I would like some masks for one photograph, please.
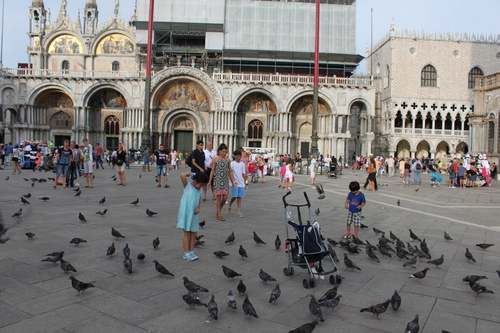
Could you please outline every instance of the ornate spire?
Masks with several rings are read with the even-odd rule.
[[[96,0],[87,0],[87,2],[85,8],[97,8],[97,5]]]
[[[43,0],[33,0],[32,5],[32,7],[39,7],[44,8],[44,5]]]

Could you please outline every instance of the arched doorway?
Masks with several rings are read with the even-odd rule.
[[[351,157],[355,155],[367,155],[373,152],[368,150],[367,141],[364,146],[365,134],[370,131],[371,126],[370,121],[367,116],[367,108],[366,104],[360,101],[356,101],[358,102],[353,103],[350,109],[349,127],[349,131],[351,135],[348,143],[347,152],[347,156]]]
[[[311,138],[312,134],[312,123],[308,122],[304,122],[299,128],[299,139],[298,137],[300,148],[300,153],[303,158],[307,158],[309,155]],[[295,151],[291,153],[295,154]]]
[[[411,155],[410,150],[410,145],[408,141],[406,140],[401,140],[397,145],[396,147],[396,151],[395,156],[399,158],[410,158]]]
[[[184,115],[175,119],[173,123],[173,130],[174,136],[173,149],[182,152],[188,152],[192,151],[194,146],[193,139],[194,128],[193,121],[189,118]]]
[[[456,147],[456,154],[461,154],[462,156],[467,153],[468,153],[468,144],[462,141],[461,142],[460,141]]]
[[[448,157],[450,153],[448,144],[444,141],[442,141],[437,145],[436,150],[435,161],[439,161],[443,162],[447,161],[447,157]]]
[[[416,157],[419,158],[425,157],[429,157],[430,153],[430,146],[428,142],[426,141],[421,141],[417,146],[416,153]]]
[[[40,112],[46,112],[52,135],[56,146],[63,145],[64,140],[69,140],[71,137],[74,124],[74,103],[71,97],[67,95],[64,91],[56,89],[49,89],[40,93],[36,98],[34,102],[34,107]]]
[[[106,141],[106,146],[104,146],[108,149],[116,149],[118,148],[120,128],[120,122],[118,117],[114,115],[109,115],[111,116],[106,117],[104,124],[105,133]]]
[[[263,131],[264,126],[263,125],[262,121],[257,119],[253,119],[248,125],[248,146],[251,147],[262,147]]]
[[[61,110],[53,114],[49,120],[49,124],[51,128],[56,135],[54,135],[54,143],[56,147],[62,146],[65,140],[71,140],[71,130],[73,123],[72,117],[67,113]]]

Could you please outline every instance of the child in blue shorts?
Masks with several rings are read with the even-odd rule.
[[[356,181],[354,181],[349,184],[350,193],[349,193],[345,202],[345,209],[348,209],[347,226],[347,233],[342,238],[349,238],[351,235],[351,224],[354,224],[354,238],[358,238],[358,234],[360,226],[361,213],[362,209],[366,204],[366,200],[364,195],[360,191],[360,184]]]
[[[245,183],[244,176],[246,172],[245,163],[241,162],[242,154],[240,150],[237,150],[233,152],[234,157],[234,161],[231,162],[231,167],[234,179],[238,186],[237,187],[231,186],[232,193],[232,197],[227,207],[228,214],[231,210],[231,206],[236,199],[237,202],[237,212],[238,210],[237,216],[241,218],[245,217],[241,212],[241,207],[242,199],[245,195]]]

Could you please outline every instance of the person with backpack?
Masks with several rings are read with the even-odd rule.
[[[456,172],[457,174],[458,167],[457,163],[453,160],[451,160],[449,165],[447,171],[449,175],[449,188],[455,188]]]
[[[419,158],[416,158],[414,163],[413,164],[412,168],[414,172],[414,185],[421,185],[421,174],[423,166]]]

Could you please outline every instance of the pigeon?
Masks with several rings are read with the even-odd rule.
[[[206,223],[204,219],[203,221],[199,222],[199,227],[202,228],[204,227]]]
[[[437,267],[443,264],[444,262],[444,254],[443,256],[442,254],[440,258],[428,261],[426,262],[429,263],[434,264],[436,267],[437,268],[439,269],[441,267]]]
[[[387,248],[385,246],[377,245],[379,251],[382,255],[387,256],[390,258],[392,258],[392,256],[389,252]]]
[[[203,239],[204,235],[198,235],[197,237],[196,235],[195,247],[200,246],[198,245],[203,245],[204,247],[204,243],[206,242],[202,241],[201,240],[202,237]]]
[[[113,227],[112,228],[111,233],[113,237],[117,240],[120,238],[125,238],[125,236],[124,236],[118,231]]]
[[[419,188],[418,188],[414,191],[417,192],[419,191]]]
[[[82,294],[89,288],[94,287],[93,283],[97,282],[95,281],[94,281],[87,283],[77,280],[74,276],[70,276],[69,279],[71,279],[72,287],[79,292],[78,293],[76,296],[80,296],[80,294]]]
[[[226,256],[230,256],[228,255],[230,254],[223,251],[216,251],[213,253],[217,258],[221,259]]]
[[[330,254],[335,262],[340,262],[340,260],[339,260],[335,251],[331,246],[330,244],[328,247],[328,249],[330,253]]]
[[[327,238],[328,243],[332,245],[333,246],[335,246],[339,244],[339,243],[334,240],[330,238]]]
[[[96,212],[96,214],[103,216],[107,213],[107,209],[104,209],[104,210]]]
[[[410,254],[414,254],[415,250],[415,249],[408,241],[407,243],[407,247],[408,251]]]
[[[429,259],[431,258],[430,251],[425,240],[424,238],[420,245],[420,249]]]
[[[75,246],[79,246],[80,243],[87,243],[87,240],[85,240],[81,238],[73,238],[70,242],[70,244],[75,244]]]
[[[360,223],[360,228],[363,229],[367,229],[368,227],[368,226],[362,223]]]
[[[347,254],[345,252],[344,255],[344,263],[347,269],[351,269],[353,271],[354,269],[361,270],[353,261],[349,259]]]
[[[6,179],[4,180],[8,180],[7,181],[11,178],[8,176],[4,178]]]
[[[137,256],[137,258],[142,264],[145,258],[145,255],[143,253],[139,253]]]
[[[78,217],[81,223],[82,222],[87,222],[87,221],[84,215],[80,212],[79,213]]]
[[[267,284],[268,281],[276,281],[276,279],[272,277],[272,276],[265,272],[261,269],[260,270],[259,276],[261,280],[264,284]]]
[[[73,191],[77,192],[81,190],[80,189],[78,186],[75,190],[74,188]]]
[[[333,310],[339,305],[340,299],[343,296],[340,294],[336,296],[337,297],[327,299],[323,301],[320,301],[319,304],[321,306],[326,307],[328,308],[327,313],[328,315],[331,309],[332,310]]]
[[[384,232],[377,228],[374,227],[372,228],[374,232],[378,235],[380,234],[385,235],[385,232]]]
[[[399,199],[398,198],[397,205],[398,206],[400,206],[401,203]]]
[[[410,228],[409,230],[410,234],[410,239],[411,237],[412,241],[418,240],[417,241],[421,242],[421,240],[417,235],[416,236]]]
[[[75,197],[79,197],[81,194],[81,190],[79,190],[75,195]]]
[[[126,256],[123,262],[124,270],[128,271],[128,272],[130,275],[133,271],[132,266],[132,262],[128,256]]]
[[[494,294],[494,292],[479,284],[478,282],[470,281],[469,284],[470,288],[476,293],[475,297],[479,296],[479,294],[483,293],[487,293]]]
[[[363,241],[356,237],[353,237],[352,239],[352,243],[356,244],[357,245],[365,245],[365,243]]]
[[[470,252],[468,248],[466,248],[465,256],[468,260],[466,261],[470,262],[472,260],[473,262],[477,262],[476,261]]]
[[[117,178],[116,175],[114,175],[110,177],[111,179],[115,178],[116,179]]]
[[[31,232],[26,232],[25,235],[29,238],[27,239],[32,240],[35,236],[35,234]]]
[[[313,315],[322,322],[324,322],[321,309],[319,304],[316,300],[314,294],[311,294],[310,296],[311,298],[309,304],[309,310],[311,315]]]
[[[375,262],[380,263],[380,259],[377,256],[373,251],[371,248],[366,248],[366,252],[369,258],[372,260],[377,261]]]
[[[256,318],[259,318],[253,306],[249,300],[247,294],[245,294],[245,298],[243,303],[242,308],[245,314],[245,315],[249,316],[250,319],[252,316]]]
[[[293,330],[289,331],[289,333],[308,333],[312,332],[315,328],[316,325],[318,325],[318,322],[316,321],[312,321],[314,322],[304,324],[300,326]]]
[[[22,207],[21,209],[12,215],[12,217],[20,217],[22,214]]]
[[[173,275],[166,267],[161,264],[156,260],[153,260],[153,261],[155,264],[155,268],[158,273],[160,278],[162,275],[169,275],[173,277],[174,277],[174,273]]]
[[[444,238],[449,241],[453,240],[449,234],[445,231],[444,232]]]
[[[30,181],[30,179],[24,178],[22,179],[28,182]]]
[[[417,263],[418,257],[416,256],[413,257],[408,260],[408,261],[403,264],[403,268],[404,267],[410,266],[411,268],[415,268],[415,266]]]
[[[235,239],[234,230],[227,238],[225,242],[226,244],[230,244],[234,243]]]
[[[195,283],[191,281],[186,277],[184,275],[183,279],[185,288],[190,292],[196,293],[201,292],[209,292],[209,290],[203,287],[202,287]]]
[[[407,324],[405,331],[405,333],[418,333],[420,328],[419,323],[419,315],[417,314],[414,319]]]
[[[31,193],[25,193],[23,196],[23,197],[28,198],[32,197],[31,196]]]
[[[99,202],[99,205],[101,205],[105,203],[106,199],[104,196]]]
[[[253,239],[256,243],[256,245],[263,244],[267,244],[255,233],[257,232],[253,231]]]
[[[194,309],[195,305],[208,307],[208,305],[202,302],[199,297],[191,293],[189,293],[182,296],[184,301],[189,305],[189,308],[187,309]]]
[[[50,262],[54,263],[54,267],[55,266],[59,265],[56,263],[58,262],[63,258],[64,252],[65,251],[60,251],[62,252],[54,252],[48,255],[46,259],[40,260],[43,262]]]
[[[31,184],[32,187],[36,186],[35,185],[34,180]]]
[[[136,200],[130,203],[131,204],[136,206],[139,202],[139,198],[136,199]]]
[[[68,273],[69,271],[76,272],[78,271],[69,263],[70,262],[63,260],[61,257],[60,262],[60,267],[64,272],[64,274]]]
[[[320,213],[320,208],[318,208],[315,210],[315,214],[318,216]]]
[[[425,268],[424,270],[416,272],[413,274],[409,275],[410,278],[417,278],[420,283],[422,279],[426,277],[426,274],[428,270],[429,272],[429,268]]]
[[[157,214],[157,212],[152,211],[147,208],[146,211],[147,216],[150,217],[151,217]]]
[[[338,286],[333,286],[335,287],[331,288],[325,292],[325,294],[317,301],[321,302],[324,301],[328,299],[332,299],[336,297],[337,295]]]
[[[211,299],[208,304],[208,311],[210,315],[213,319],[218,320],[218,308],[217,304],[214,299],[214,295],[212,293]]]
[[[385,312],[391,302],[391,299],[389,299],[385,301],[385,302],[370,306],[370,307],[360,309],[360,312],[370,312],[378,319],[379,319],[379,315]]]
[[[129,257],[130,255],[130,249],[127,242],[126,244],[122,251],[125,257]]]
[[[367,240],[366,241],[366,250],[371,249],[372,251],[377,250],[377,247],[373,245]]]
[[[317,193],[318,191],[319,196],[318,199],[321,200],[325,198],[324,190],[322,185],[323,184],[319,183],[315,186]]]
[[[231,290],[230,290],[227,296],[226,295],[226,300],[228,307],[229,307],[235,310],[237,309],[236,299]]]
[[[142,178],[142,174],[139,174],[139,178]]]
[[[500,279],[500,270],[496,270],[497,273]]]
[[[395,240],[399,238],[391,231],[390,230],[390,234],[388,235],[390,235],[390,239]]]
[[[398,310],[401,305],[401,297],[399,295],[397,290],[395,290],[395,291],[391,298],[391,305],[393,310]]]
[[[30,204],[29,200],[28,202],[24,197],[21,197],[21,202],[24,204]]]
[[[396,251],[396,255],[399,257],[397,258],[409,260],[408,255],[410,253],[403,248],[398,247]]]
[[[240,245],[239,251],[238,251],[240,256],[241,256],[242,259],[246,258],[245,257],[249,258],[248,257],[246,250],[242,247],[244,246]]]
[[[113,256],[113,254],[114,254],[116,250],[114,245],[114,241],[111,246],[109,246],[107,250],[107,254],[105,255],[109,256]]]
[[[153,248],[156,249],[157,249],[160,243],[159,237],[158,237],[154,239],[152,245],[153,243]]]
[[[281,241],[279,237],[279,236],[278,234],[275,240],[275,249],[278,250],[279,250],[281,245]]]
[[[221,266],[224,274],[229,280],[225,281],[227,282],[230,280],[234,280],[234,278],[238,276],[242,276],[242,275],[224,265]]]
[[[277,304],[277,300],[278,300],[281,294],[281,291],[279,287],[279,284],[277,284],[275,288],[271,291],[270,300],[269,298],[269,303],[272,303]]]
[[[43,200],[45,202],[51,199],[48,197],[42,197],[40,198],[39,199],[39,200]]]
[[[244,295],[246,292],[246,286],[241,279],[239,283],[237,286],[237,290],[240,296]]]
[[[484,250],[485,250],[490,247],[495,245],[493,244],[484,243],[480,243],[475,245],[479,247]]]
[[[462,279],[464,280],[462,281],[467,282],[476,282],[483,279],[489,279],[485,276],[473,275],[468,275]]]

